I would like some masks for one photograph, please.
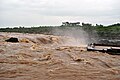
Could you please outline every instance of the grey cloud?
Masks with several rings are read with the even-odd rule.
[[[94,0],[90,0],[92,1],[86,0],[61,0],[63,1],[59,0],[11,0],[11,2],[4,2],[7,0],[3,0],[3,5],[4,5],[6,6],[2,7],[5,11],[5,9],[9,11],[11,10],[12,11],[20,11],[29,12],[27,11],[35,12],[37,15],[37,13],[42,15],[55,16],[53,15],[58,16],[83,16],[84,15],[88,16],[86,15],[94,16],[98,15],[98,16],[102,15],[100,16],[107,15],[114,15],[118,13],[119,13],[118,10],[119,8],[118,7],[114,7],[115,4],[118,4],[116,3],[111,3],[114,1],[110,0],[103,0],[105,1],[97,0],[98,1]],[[105,4],[104,1],[109,2],[111,2],[106,4]],[[116,0],[116,2],[118,2],[120,1]]]
[[[107,20],[106,21],[102,23],[107,23],[107,21],[108,19],[112,20],[110,22],[120,21],[119,17],[117,16],[120,16],[120,4],[119,6],[120,0],[85,0],[0,0],[0,24],[7,24],[11,25],[12,23],[14,26],[15,22],[17,26],[17,24],[27,24],[27,25],[31,24],[35,25],[34,24],[46,23],[47,24],[54,23],[54,21],[58,21],[58,22],[66,20],[74,20],[76,19],[81,20],[80,17],[84,17],[83,20],[83,21],[87,20],[86,21],[89,20],[88,18],[91,18],[91,16],[95,18],[102,17],[110,17],[108,18],[103,18]],[[102,22],[102,18],[101,21],[100,21],[96,19],[92,20],[89,21],[94,22]],[[44,18],[44,21],[40,20],[39,18]],[[62,17],[62,19],[59,19],[59,17]],[[71,17],[73,18],[68,18],[68,16]],[[87,19],[85,18],[87,17]],[[116,16],[118,17],[115,17]],[[77,17],[79,18],[76,18]],[[47,22],[48,21],[50,22]]]

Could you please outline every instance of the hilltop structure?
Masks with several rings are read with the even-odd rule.
[[[72,23],[68,22],[62,22],[62,26],[80,26],[80,22],[76,22]]]

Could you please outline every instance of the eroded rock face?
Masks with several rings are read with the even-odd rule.
[[[0,80],[119,80],[120,78],[120,57],[115,55],[110,55],[106,53],[94,52],[88,52],[85,47],[77,46],[66,46],[62,44],[64,42],[62,38],[62,37],[50,35],[32,34],[11,33],[10,33],[1,33],[0,42]],[[10,37],[15,37],[19,39],[19,43],[8,43],[4,41],[7,37],[8,39]]]

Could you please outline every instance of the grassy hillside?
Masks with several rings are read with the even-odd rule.
[[[119,39],[120,37],[120,24],[115,24],[113,25],[108,26],[96,27],[95,30],[96,30],[100,37],[105,37],[111,38],[115,39],[113,38]]]

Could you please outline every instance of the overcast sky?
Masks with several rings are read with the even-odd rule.
[[[61,25],[62,22],[67,21],[73,22],[77,21],[82,22],[88,22],[94,24],[96,23],[99,24],[107,25],[120,22],[120,0],[0,0],[0,27],[15,26],[31,26],[48,25]]]

